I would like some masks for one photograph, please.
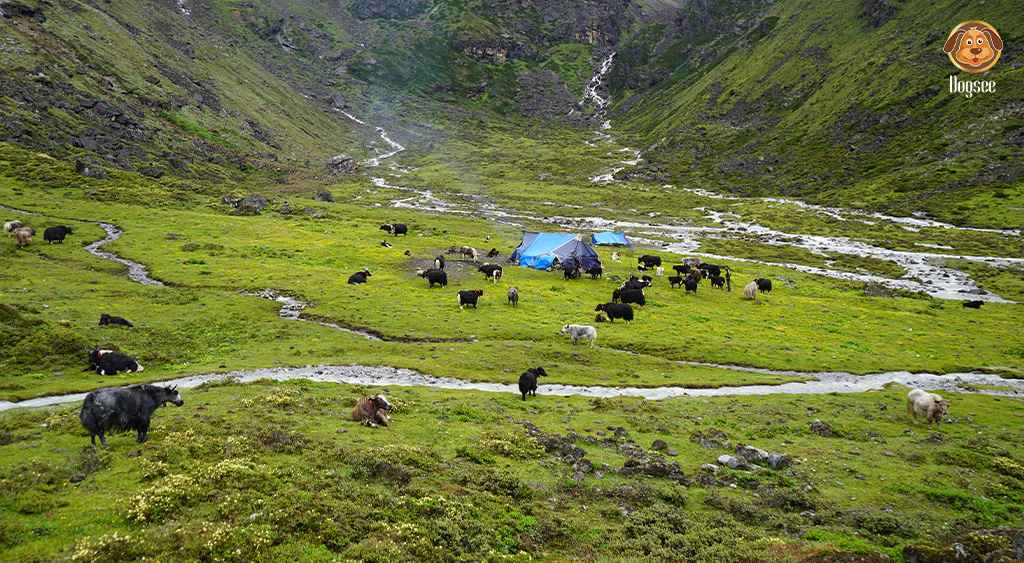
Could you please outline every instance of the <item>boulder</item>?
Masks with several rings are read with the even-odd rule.
[[[863,289],[865,296],[871,297],[892,299],[894,296],[890,290],[881,284],[874,282],[865,282]]]
[[[769,453],[753,446],[745,445],[741,444],[737,446],[736,455],[750,463],[761,464],[767,460]]]
[[[314,195],[313,200],[317,201],[328,202],[333,202],[335,201],[330,191],[325,189],[320,190]]]
[[[268,202],[266,198],[259,194],[252,194],[247,196],[238,202],[236,206],[240,208],[244,206],[255,208],[257,212],[261,211],[268,206]]]
[[[774,452],[768,455],[766,462],[772,469],[779,470],[791,467],[793,463],[792,455],[786,454],[782,454]]]
[[[329,102],[334,106],[339,108],[343,108],[347,107],[344,97],[340,92],[335,92],[328,98],[328,102]]]
[[[749,464],[744,460],[724,453],[723,455],[719,456],[717,460],[720,465],[726,466],[732,469],[749,469]]]
[[[292,209],[290,203],[286,202],[283,202],[279,208],[278,212],[282,214],[287,215],[292,213]]]
[[[233,215],[250,216],[260,215],[260,208],[253,205],[240,203],[235,209],[232,213]]]
[[[90,178],[103,180],[107,179],[109,175],[107,171],[101,168],[91,166],[80,160],[77,160],[75,167],[75,171],[79,174]]]
[[[147,166],[140,166],[138,171],[141,175],[152,178],[157,179],[163,176],[165,169],[159,166],[145,165]]]
[[[345,153],[342,153],[331,158],[327,163],[328,170],[333,174],[348,173],[354,171],[357,166],[353,157]]]
[[[810,429],[814,432],[820,436],[825,437],[834,437],[834,433],[832,428],[829,424],[818,419],[815,419],[810,425]]]
[[[659,440],[654,440],[650,448],[655,451],[659,451],[667,449],[667,443],[662,440],[658,439]]]

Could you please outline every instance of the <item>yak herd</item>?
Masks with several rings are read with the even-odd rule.
[[[80,413],[80,423],[89,432],[93,446],[97,435],[103,447],[108,448],[104,434],[112,430],[136,431],[139,444],[146,442],[151,417],[156,409],[169,403],[179,406],[185,404],[175,387],[146,384],[98,389],[86,395]],[[618,318],[628,324],[634,317],[633,304],[641,308],[646,304],[644,289],[651,286],[653,278],[643,273],[653,270],[660,277],[664,271],[660,256],[644,255],[638,259],[638,272],[612,292],[612,302],[597,304],[595,322],[613,322]],[[678,287],[695,294],[701,280],[708,279],[712,288],[731,290],[731,272],[729,267],[704,263],[698,258],[689,258],[671,268],[678,274],[667,278],[671,288]],[[947,414],[949,402],[938,395],[914,388],[908,394],[906,410],[916,424],[919,415],[936,428]],[[134,358],[113,350],[91,350],[88,354],[89,366],[82,371],[92,370],[101,375],[144,371]],[[388,414],[393,408],[383,394],[359,397],[351,415],[352,420],[368,427],[388,426],[390,420]],[[30,245],[35,230],[16,220],[4,223],[4,230],[20,249]],[[447,287],[446,258],[439,254],[433,261],[434,267],[417,273],[433,286]],[[549,375],[542,366],[530,368],[519,377],[519,390],[525,402],[527,395],[536,396],[538,377]],[[604,273],[599,265],[583,271],[579,260],[574,258],[559,265],[565,280],[577,279],[585,273],[596,279]],[[569,334],[575,346],[581,339],[593,348],[597,335],[596,328],[586,325],[570,324],[562,327],[561,332]],[[756,278],[743,287],[744,299],[754,299],[758,293],[769,294],[772,290],[772,281],[765,278]],[[455,298],[460,309],[471,304],[476,307],[484,290],[460,290]],[[72,227],[61,225],[45,229],[44,241],[62,243],[65,237],[73,233]],[[501,280],[504,271],[500,265],[486,263],[477,267],[479,272],[496,284]],[[474,247],[450,247],[449,253],[457,253],[475,262],[480,254]],[[103,313],[99,324],[132,327],[131,321]],[[408,226],[396,223],[379,227],[391,235],[408,235]],[[350,275],[347,283],[355,285],[366,283],[371,276],[368,269]],[[512,285],[507,291],[508,305],[518,306],[520,291]],[[979,308],[982,302],[964,302],[964,307]],[[496,248],[485,254],[491,259],[500,255]],[[382,246],[392,247],[383,240]]]

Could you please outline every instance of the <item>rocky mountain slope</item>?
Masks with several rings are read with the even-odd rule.
[[[620,171],[619,180],[681,183],[750,194],[779,194],[898,212],[924,210],[961,224],[1012,224],[1013,208],[1024,205],[1020,182],[1024,157],[1020,22],[1009,6],[996,4],[964,8],[947,1],[925,4],[914,2],[809,3],[798,0],[628,0],[569,2],[562,0],[251,0],[3,1],[0,34],[0,140],[68,160],[82,160],[94,170],[120,170],[150,177],[166,175],[211,188],[254,180],[279,182],[324,173],[323,164],[333,155],[348,151],[362,158],[385,148],[372,129],[344,114],[393,130],[411,151],[462,151],[444,139],[495,119],[541,126],[578,127],[583,136],[605,117],[581,102],[584,88],[604,58],[613,53],[611,70],[600,94],[613,102],[608,116],[629,141],[644,145],[641,166]],[[964,19],[985,19],[997,27],[1006,43],[999,62],[985,77],[956,72],[940,48],[950,29]],[[997,92],[966,98],[946,91],[951,74],[965,80],[994,80]]]

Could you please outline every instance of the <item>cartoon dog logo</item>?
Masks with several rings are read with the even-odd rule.
[[[1003,43],[999,35],[993,27],[982,21],[972,20],[962,23],[954,28],[944,45],[943,51],[949,55],[950,59],[956,67],[966,72],[975,73],[983,72],[991,68],[999,58]]]

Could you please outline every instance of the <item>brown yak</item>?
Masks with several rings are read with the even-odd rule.
[[[359,398],[352,412],[352,420],[358,422],[365,426],[376,428],[380,425],[387,426],[390,420],[386,412],[394,408],[388,402],[383,394],[379,393],[372,397],[364,396]]]

